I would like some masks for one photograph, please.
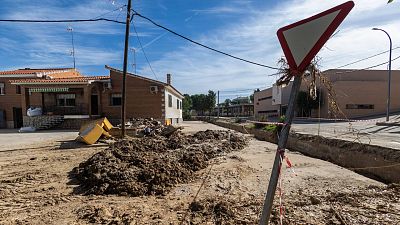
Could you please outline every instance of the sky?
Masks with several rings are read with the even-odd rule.
[[[203,44],[248,60],[275,67],[279,59],[283,54],[275,32],[281,27],[311,16],[332,7],[345,2],[344,0],[203,0],[132,0],[134,10],[160,24]],[[274,70],[239,61],[197,46],[165,31],[140,18],[135,17],[130,30],[129,72],[135,72],[134,60],[136,57],[136,72],[141,75],[165,82],[167,73],[172,74],[173,85],[184,94],[205,93],[209,90],[220,91],[221,99],[250,95],[254,89],[271,87],[277,78]],[[77,69],[84,75],[106,75],[110,72],[103,67],[105,64],[122,70],[123,57],[125,25],[108,22],[67,23],[47,24],[8,23],[0,22],[0,70],[9,70],[21,68],[56,68],[73,66],[72,49],[72,34],[66,29],[70,26],[73,30],[76,64]],[[387,5],[387,0],[355,0],[355,7],[340,27],[338,33],[328,41],[319,54],[321,70],[333,69],[389,49],[388,37],[382,32],[370,30],[374,27],[385,29],[392,36],[393,48],[400,47],[400,0]],[[101,17],[122,21],[126,20],[126,0],[2,0],[0,7],[0,19],[89,19]],[[388,54],[381,55],[344,68],[350,69],[360,69],[388,61]],[[392,69],[400,69],[400,59],[392,63]],[[393,50],[393,59],[400,55],[400,48]],[[376,69],[387,69],[387,65],[382,65]]]

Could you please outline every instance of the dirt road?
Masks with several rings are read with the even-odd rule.
[[[130,197],[112,196],[84,196],[73,193],[77,185],[68,177],[71,170],[92,155],[107,147],[91,147],[76,145],[72,142],[61,149],[59,142],[48,143],[32,149],[0,152],[0,224],[163,224],[179,224],[184,218],[194,224],[255,224],[261,209],[277,145],[252,139],[247,147],[242,151],[230,153],[214,159],[209,167],[196,173],[192,182],[178,185],[165,196]],[[330,163],[290,152],[288,156],[294,167],[295,173],[288,169],[283,169],[283,198],[286,215],[284,224],[396,224],[400,219],[399,186],[393,185],[388,187],[378,182],[374,181]],[[201,122],[186,122],[183,132],[194,132],[198,130],[223,128]],[[241,218],[232,222],[221,222],[221,218],[236,217]],[[274,211],[273,223],[277,225],[277,207]]]

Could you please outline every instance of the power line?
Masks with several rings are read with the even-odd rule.
[[[134,23],[132,23],[137,39],[140,45],[142,51],[149,66],[153,74],[158,81],[158,78],[153,69],[148,59],[143,47],[139,37],[138,33],[136,29],[136,27]]]
[[[342,68],[347,66],[351,65],[367,60],[375,57],[386,53],[390,51],[390,50],[386,50],[388,51],[381,52],[371,56],[369,56],[365,58],[349,63],[346,64],[335,68],[336,69]],[[391,50],[393,50],[399,49],[400,47],[396,47]]]
[[[99,18],[95,19],[79,19],[61,20],[30,20],[12,19],[0,19],[0,22],[8,22],[27,23],[67,23],[86,22],[93,22],[104,21],[117,23],[121,24],[125,24],[125,22],[104,18]]]
[[[134,10],[133,9],[134,15],[135,15],[140,17],[148,21],[154,25],[163,29],[169,32],[186,40],[192,43],[200,46],[210,50],[224,55],[241,61],[249,63],[255,65],[271,69],[279,70],[279,68],[266,65],[258,63],[248,60],[235,56],[205,45],[193,40],[174,31],[153,21],[153,20],[138,13]]]
[[[344,73],[346,74],[355,72],[360,71],[366,70],[378,67],[379,66],[381,66],[389,63],[389,61],[381,63],[371,66],[367,67],[366,68],[353,70],[341,72]],[[400,58],[400,56],[397,57],[391,60],[392,62]]]
[[[115,9],[107,12],[96,17],[92,18],[93,19],[101,18],[102,17],[109,14],[114,12],[118,10],[120,10],[120,11],[127,6],[126,4],[124,5],[122,5]]]

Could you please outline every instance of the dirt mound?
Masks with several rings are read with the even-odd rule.
[[[161,195],[165,193],[177,184],[185,182],[191,179],[194,172],[207,167],[209,160],[222,154],[242,149],[246,146],[247,141],[244,136],[225,131],[201,131],[191,136],[185,135],[178,130],[166,137],[161,136],[153,137],[134,138],[129,140],[121,140],[112,144],[109,148],[94,155],[74,169],[72,173],[80,182],[83,193],[88,194],[111,194],[135,196],[150,195]]]
[[[262,205],[261,201],[248,200],[250,199],[239,201],[230,199],[218,198],[214,198],[212,199],[206,199],[198,201],[192,202],[189,207],[189,214],[186,219],[187,224],[216,224],[220,225],[224,224],[228,225],[229,224],[240,224],[244,225],[257,224],[258,222],[259,212]]]
[[[365,187],[348,187],[344,190],[339,192],[333,192],[328,189],[309,190],[303,189],[284,198],[284,205],[285,213],[284,224],[325,224],[336,225],[347,224],[362,225],[366,224],[371,225],[386,225],[397,224],[400,220],[400,216],[398,212],[400,199],[400,184],[392,184],[384,187],[372,185]],[[279,219],[276,209],[271,217],[273,224],[277,224]],[[279,204],[276,201],[275,205]]]

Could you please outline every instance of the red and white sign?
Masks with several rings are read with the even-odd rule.
[[[328,40],[345,18],[354,6],[353,0],[345,3],[313,16],[311,17],[281,28],[277,32],[278,37],[288,63],[291,70],[298,75],[302,74],[312,60]]]

